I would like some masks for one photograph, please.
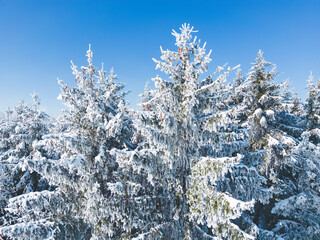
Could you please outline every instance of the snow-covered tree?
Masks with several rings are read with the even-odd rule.
[[[310,73],[310,75],[307,81],[309,83],[307,84],[308,94],[306,108],[306,112],[308,119],[316,121],[317,120],[320,113],[319,108],[320,108],[319,105],[320,100],[319,97],[320,96],[319,83],[315,84],[314,81],[314,77],[312,73]],[[314,126],[312,125],[309,127],[311,128]]]
[[[247,90],[244,102],[247,108],[246,114],[247,118],[247,127],[251,133],[250,146],[251,152],[254,154],[262,154],[260,157],[260,171],[271,180],[280,170],[284,162],[285,156],[289,153],[290,143],[295,142],[291,137],[295,135],[294,128],[289,125],[295,125],[294,116],[291,116],[283,107],[290,100],[292,100],[291,96],[292,94],[288,87],[288,82],[278,83],[274,83],[274,79],[277,75],[275,65],[269,70],[271,63],[265,61],[261,51],[259,51],[256,60],[251,69],[246,83],[247,85]],[[299,130],[298,133],[302,134]]]
[[[33,144],[38,141],[41,140],[42,136],[48,133],[49,125],[49,117],[39,109],[40,101],[37,94],[32,94],[33,102],[32,106],[26,105],[22,100],[20,103],[15,109],[15,111],[8,109],[7,114],[7,119],[1,121],[0,126],[0,209],[0,214],[5,216],[2,219],[0,224],[6,224],[6,221],[13,221],[7,215],[4,210],[10,198],[26,193],[44,189],[48,187],[46,181],[37,174],[22,170],[20,165],[25,157],[34,158]]]
[[[23,172],[19,166],[24,157],[33,157],[33,149],[32,145],[35,141],[39,141],[48,131],[48,127],[49,119],[47,115],[39,109],[40,101],[37,94],[32,95],[34,101],[33,105],[29,106],[22,101],[20,103],[15,109],[15,111],[7,110],[7,120],[1,120],[0,131],[1,136],[0,143],[0,162],[1,170],[6,174],[2,176],[10,175],[10,177],[5,177],[5,183],[0,194],[4,194],[6,190],[11,189],[8,193],[10,197],[14,196],[37,189],[37,183],[39,180],[35,174],[30,174],[30,171]],[[15,115],[15,120],[13,117],[13,112]]]
[[[284,239],[301,239],[307,237],[311,239],[318,239],[320,235],[319,216],[320,216],[319,207],[320,200],[319,175],[320,171],[319,164],[319,147],[317,144],[319,141],[319,132],[317,120],[318,118],[317,109],[319,106],[318,98],[319,94],[318,86],[315,86],[312,74],[311,74],[308,81],[308,94],[307,103],[305,106],[305,113],[286,119],[286,122],[293,124],[292,128],[300,129],[300,134],[296,134],[295,139],[296,143],[292,149],[291,153],[287,156],[285,168],[288,171],[282,171],[278,178],[282,179],[286,186],[281,188],[281,193],[277,196],[280,201],[277,201],[275,205],[272,209],[272,213],[276,217],[272,232],[275,237],[280,237]],[[276,122],[282,122],[278,118]],[[293,131],[286,131],[289,133],[295,132]]]
[[[284,239],[302,239],[306,237],[309,239],[320,239],[320,166],[320,151],[319,147],[310,142],[309,137],[312,135],[308,132],[304,132],[302,135],[302,141],[294,148],[290,157],[289,158],[289,165],[292,170],[292,174],[295,179],[294,183],[295,187],[293,194],[282,200],[277,203],[272,210],[272,213],[279,216],[279,220],[276,225],[273,231]]]
[[[34,140],[40,140],[42,136],[48,132],[48,128],[47,123],[49,120],[48,116],[43,112],[39,110],[40,101],[37,94],[32,94],[33,101],[34,103],[30,106],[26,105],[23,100],[19,104],[15,109],[15,111],[7,110],[7,120],[3,120],[1,123],[1,151],[0,160],[6,160],[10,157],[18,159],[24,156],[28,156],[32,151],[32,144]],[[13,118],[13,112],[15,116]]]
[[[320,239],[320,145],[319,121],[320,117],[320,82],[315,84],[313,74],[309,78],[307,103],[303,106],[289,87],[289,82],[276,83],[276,67],[266,61],[260,51],[246,79],[242,74],[240,67],[218,66],[212,74],[207,74],[211,51],[207,53],[204,44],[191,35],[196,32],[190,25],[183,24],[179,33],[173,30],[172,34],[175,38],[176,51],[162,50],[160,60],[153,59],[165,78],[158,76],[152,79],[156,87],[150,91],[148,82],[140,101],[141,110],[129,109],[125,97],[127,93],[112,69],[108,76],[102,67],[99,71],[92,63],[93,55],[90,45],[87,55],[88,66],[78,67],[72,63],[75,88],[58,79],[61,90],[59,97],[68,107],[59,117],[49,122],[48,116],[39,110],[40,101],[37,95],[33,95],[34,104],[29,106],[22,102],[13,111],[8,109],[6,117],[0,120],[0,238],[9,239],[289,239]],[[228,80],[235,69],[236,74],[232,82]]]
[[[252,147],[255,149],[260,149],[264,146],[261,142],[265,135],[266,135],[268,126],[274,118],[274,110],[281,105],[281,99],[280,92],[281,84],[275,84],[273,81],[277,74],[275,65],[269,72],[267,69],[272,64],[264,60],[262,51],[260,50],[257,56],[256,61],[251,68],[248,79],[248,93],[245,99],[246,105],[248,106],[247,115],[249,119],[250,127],[252,130]]]
[[[123,149],[132,150],[133,146],[130,141],[133,129],[124,98],[123,85],[115,82],[116,76],[112,69],[108,77],[103,69],[97,70],[92,64],[92,50],[87,50],[88,66],[79,69],[72,62],[72,68],[77,87],[70,87],[60,80],[61,92],[58,99],[64,100],[68,108],[61,119],[63,123],[62,130],[46,135],[43,140],[34,145],[37,159],[26,158],[25,167],[40,174],[49,180],[50,184],[56,187],[54,191],[46,191],[24,195],[10,200],[8,211],[17,216],[19,223],[2,229],[3,234],[14,237],[20,234],[36,239],[52,236],[58,238],[79,239],[91,237],[97,239],[119,236],[128,229],[128,219],[132,210],[126,204],[126,192],[131,190],[126,188],[126,178],[119,169],[119,165],[116,161],[116,156],[112,155],[112,149]]]
[[[288,87],[288,82],[277,84],[273,82],[277,75],[275,65],[270,69],[271,63],[265,61],[261,51],[259,51],[256,60],[251,69],[248,77],[246,81],[239,81],[241,75],[237,74],[234,85],[234,99],[231,104],[237,101],[241,103],[236,108],[239,112],[238,118],[240,125],[249,136],[246,140],[249,146],[241,152],[244,156],[242,161],[243,165],[232,167],[235,168],[228,181],[233,182],[244,180],[250,182],[249,177],[243,178],[241,172],[244,169],[252,174],[256,175],[255,182],[251,186],[260,190],[255,190],[254,198],[256,202],[253,212],[244,214],[241,218],[236,221],[242,228],[247,229],[247,232],[253,232],[255,236],[263,237],[270,233],[263,229],[270,229],[275,222],[277,222],[276,217],[272,215],[271,210],[275,203],[279,199],[283,198],[292,190],[291,185],[293,181],[285,176],[289,175],[289,169],[286,170],[287,162],[287,158],[290,154],[292,148],[295,146],[302,131],[299,125],[301,119],[290,114],[286,106],[291,105],[292,97],[292,92]],[[236,193],[238,188],[234,183],[229,192]],[[242,196],[238,194],[240,199],[244,200]],[[251,185],[247,183],[241,186],[246,186]],[[262,190],[261,186],[269,189]]]
[[[307,122],[306,124],[310,134],[311,134],[310,139],[313,143],[318,144],[320,141],[319,131],[320,111],[320,78],[315,84],[313,74],[311,73],[308,80],[307,79],[308,85],[307,83],[308,95],[305,107],[305,118]]]
[[[253,202],[244,202],[232,198],[230,194],[219,192],[214,182],[223,175],[231,166],[239,162],[240,158],[236,153],[241,147],[241,141],[236,142],[241,138],[241,133],[233,133],[224,129],[222,123],[227,117],[222,120],[223,112],[226,108],[224,100],[230,95],[230,87],[226,87],[226,78],[233,69],[229,68],[223,72],[224,67],[218,67],[215,73],[199,81],[201,75],[208,69],[207,65],[211,60],[205,49],[205,44],[202,47],[197,39],[192,37],[193,28],[185,24],[180,28],[181,34],[173,31],[176,41],[177,51],[163,50],[161,47],[161,60],[155,60],[157,69],[160,69],[168,75],[169,79],[165,80],[159,76],[153,79],[156,89],[143,96],[152,96],[150,100],[142,102],[143,109],[140,119],[140,127],[145,135],[146,141],[142,143],[140,154],[145,160],[145,167],[149,174],[149,180],[155,186],[160,185],[162,194],[168,205],[168,211],[158,213],[163,216],[160,223],[162,232],[168,238],[181,239],[181,238],[230,237],[250,238],[251,237],[230,221],[240,216],[242,210],[249,209]],[[218,75],[214,81],[214,75]]]
[[[218,87],[211,93],[206,93],[211,102],[211,118],[208,125],[203,128],[214,133],[215,141],[211,142],[203,149],[206,149],[206,154],[217,157],[236,157],[237,161],[230,165],[223,172],[216,181],[215,186],[220,192],[231,194],[232,197],[244,201],[249,201],[254,199],[256,207],[260,204],[268,204],[273,193],[270,189],[266,188],[267,179],[260,175],[260,167],[257,163],[263,159],[265,152],[251,152],[250,139],[251,131],[248,116],[250,111],[247,100],[250,95],[250,90],[249,81],[245,81],[240,68],[238,68],[233,83],[228,83],[219,79],[214,83]],[[238,217],[231,222],[236,224],[244,231],[253,236],[258,236],[260,230],[254,222],[250,210],[238,215]],[[205,165],[203,168],[208,169]]]

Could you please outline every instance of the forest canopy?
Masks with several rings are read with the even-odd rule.
[[[113,69],[106,72],[103,65],[101,69],[95,68],[91,46],[87,52],[87,66],[79,67],[72,62],[71,68],[76,86],[70,86],[60,79],[58,81],[61,91],[58,97],[67,107],[59,116],[54,118],[40,110],[40,97],[32,93],[33,104],[29,105],[22,101],[13,109],[8,109],[4,118],[0,122],[0,239],[304,239],[320,239],[320,80],[316,81],[311,73],[308,80],[308,96],[305,102],[298,99],[288,82],[279,82],[276,66],[264,59],[263,52],[259,50],[248,74],[244,75],[240,66],[217,66],[213,71],[207,67],[211,60],[211,52],[193,35],[197,32],[188,24],[183,24],[179,31],[171,31],[175,41],[175,50],[161,50],[159,58],[153,60],[161,74],[152,78],[153,86],[146,84],[145,91],[140,96],[140,106],[138,110],[130,108],[125,98],[127,94],[123,83],[119,82]]]

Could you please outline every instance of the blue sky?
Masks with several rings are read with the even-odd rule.
[[[172,29],[177,29],[185,22],[189,23],[199,30],[197,36],[203,41],[207,41],[207,49],[212,49],[212,61],[209,67],[209,72],[226,62],[233,66],[241,64],[244,73],[247,73],[259,49],[263,49],[265,59],[277,65],[279,73],[278,81],[289,79],[301,98],[306,98],[305,81],[312,70],[317,80],[320,76],[320,0],[298,0],[206,1],[168,1],[164,0],[134,1],[111,0],[99,1],[21,0],[0,0],[0,112],[5,111],[9,106],[14,107],[22,99],[31,102],[30,92],[38,92],[42,101],[42,108],[52,115],[58,115],[63,105],[56,99],[60,91],[57,82],[57,76],[67,83],[74,84],[70,66],[70,59],[78,66],[86,64],[86,51],[90,42],[94,53],[94,64],[99,67],[102,61],[106,69],[113,67],[121,82],[126,83],[126,89],[131,91],[128,98],[134,108],[139,100],[138,95],[143,91],[145,83],[153,77],[159,74],[152,59],[160,56],[159,45],[166,49],[174,49],[174,38],[171,34]]]

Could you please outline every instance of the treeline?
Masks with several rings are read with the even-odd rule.
[[[56,120],[39,110],[40,98],[34,93],[32,106],[22,102],[12,111],[8,110],[5,119],[0,122],[0,239],[320,239],[320,82],[315,83],[311,74],[308,81],[308,99],[302,103],[291,90],[288,83],[274,83],[277,76],[276,66],[264,60],[261,50],[245,78],[239,67],[218,66],[214,72],[203,78],[211,59],[205,48],[192,34],[194,29],[185,23],[178,32],[172,33],[176,40],[176,51],[162,50],[160,60],[154,59],[157,68],[167,75],[167,80],[157,76],[153,79],[155,88],[151,90],[147,84],[141,97],[140,110],[130,109],[125,99],[127,93],[112,69],[108,75],[103,68],[99,70],[92,63],[93,54],[90,48],[87,52],[88,66],[79,68],[72,63],[72,69],[77,85],[72,88],[59,79],[61,92],[58,98],[66,104],[67,108]]]

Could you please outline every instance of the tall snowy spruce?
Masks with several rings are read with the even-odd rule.
[[[72,68],[77,87],[70,87],[59,80],[61,88],[61,93],[58,98],[65,101],[68,110],[63,117],[63,131],[50,134],[34,146],[37,159],[25,159],[25,167],[42,175],[55,187],[55,191],[44,191],[27,194],[11,199],[7,210],[18,217],[18,223],[1,229],[2,234],[9,237],[16,238],[21,236],[25,239],[42,239],[46,238],[65,239],[102,239],[115,237],[117,238],[128,229],[128,219],[133,208],[128,206],[125,193],[131,194],[132,188],[125,189],[127,175],[123,175],[116,160],[116,156],[112,155],[112,149],[130,149],[134,147],[130,141],[132,134],[132,126],[124,98],[123,85],[115,82],[116,76],[112,69],[108,77],[103,69],[97,70],[92,64],[92,52],[89,47],[87,54],[89,66],[79,69],[72,63]]]
[[[216,181],[223,178],[232,165],[238,164],[241,160],[242,156],[238,154],[244,143],[241,131],[233,132],[222,126],[224,120],[232,118],[231,114],[224,114],[226,99],[230,97],[231,91],[230,87],[226,87],[226,78],[233,69],[229,68],[223,72],[224,67],[218,67],[215,73],[199,81],[200,76],[208,69],[207,65],[211,60],[209,56],[205,51],[205,44],[200,47],[200,41],[192,37],[193,28],[185,24],[181,28],[181,34],[173,31],[176,41],[177,51],[165,51],[161,48],[161,60],[154,60],[159,68],[168,75],[169,80],[165,80],[158,76],[153,79],[156,89],[143,93],[142,110],[140,118],[140,128],[144,134],[146,140],[140,144],[140,158],[145,158],[145,167],[149,174],[149,180],[161,193],[162,200],[167,206],[167,211],[158,213],[163,217],[155,229],[159,229],[163,237],[169,239],[174,239],[239,238],[253,238],[231,221],[238,218],[243,210],[250,209],[253,205],[253,201],[244,202],[233,198],[230,193],[217,191]],[[142,236],[150,236],[146,233]]]

